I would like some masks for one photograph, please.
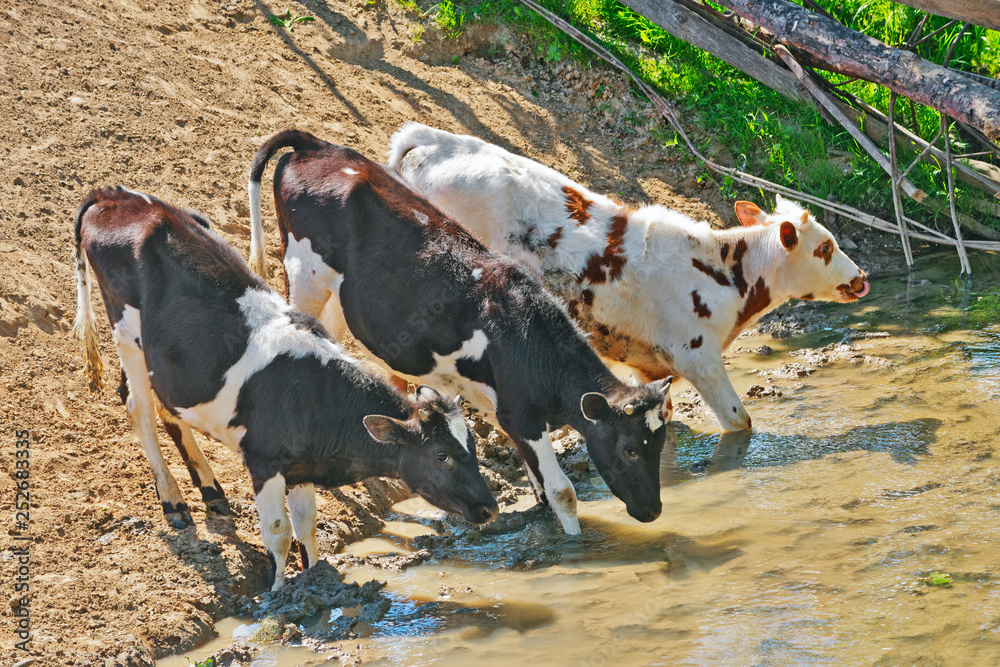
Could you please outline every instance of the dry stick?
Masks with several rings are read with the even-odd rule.
[[[909,241],[899,188],[901,180],[905,178],[905,174],[901,176],[898,169],[897,150],[895,140],[895,130],[896,124],[894,120],[895,103],[897,98],[895,91],[890,91],[889,112],[889,141],[891,168],[891,191],[895,216],[900,230],[901,240],[908,268],[912,271],[913,265],[912,251]],[[910,169],[918,162],[919,158],[912,163]]]
[[[664,98],[638,77],[616,57],[585,34],[532,0],[519,0],[525,5],[536,12],[556,27],[596,55],[626,74],[634,83],[653,103],[658,113],[664,117],[694,155],[712,170],[725,175],[740,183],[797,199],[843,216],[884,232],[900,234],[899,226],[890,222],[848,206],[815,197],[732,168],[725,167],[710,160],[697,149],[683,128],[676,114]],[[955,246],[955,241],[949,237],[939,237],[918,233],[911,233],[910,237],[930,242]],[[966,241],[965,247],[990,251],[1000,251],[1000,242]]]
[[[1000,138],[1000,91],[967,77],[958,77],[947,69],[908,51],[893,48],[882,42],[786,0],[719,0],[723,5],[775,35],[776,40],[810,55],[816,65],[822,64],[822,69],[860,77],[868,81],[879,84],[982,130],[993,140]],[[797,55],[799,62],[805,62],[804,55]]]
[[[895,144],[890,141],[890,151],[891,159],[887,159],[881,151],[819,88],[816,84],[804,71],[784,45],[774,45],[775,52],[803,84],[816,101],[829,112],[891,177],[894,191],[894,201],[904,254],[908,268],[913,268],[913,258],[905,222],[902,215],[901,202],[897,202],[898,196],[897,187],[901,187],[909,197],[919,202],[928,196],[911,183],[908,179],[899,177],[895,154]]]
[[[958,252],[962,265],[962,273],[971,277],[971,267],[964,246],[960,226],[956,214],[952,157],[950,145],[950,135],[947,129],[947,116],[941,112],[940,117],[942,131],[944,135],[945,153],[945,166],[947,170],[947,179],[950,213],[955,231]],[[943,66],[947,68],[951,58],[958,43],[967,30],[968,24],[964,23],[949,47],[944,59]]]

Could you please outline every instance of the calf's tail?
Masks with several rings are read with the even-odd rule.
[[[410,151],[422,145],[437,143],[439,131],[425,125],[412,121],[405,124],[393,134],[390,140],[390,147],[388,153],[388,167],[402,174],[402,166],[403,160]]]
[[[88,259],[82,245],[82,235],[81,230],[82,218],[87,209],[98,200],[93,192],[81,204],[77,212],[75,222],[75,234],[74,257],[77,285],[77,310],[73,328],[74,335],[83,343],[84,365],[82,373],[91,391],[99,391],[103,386],[102,374],[103,366],[97,340],[97,323],[91,300],[91,290]]]
[[[280,149],[289,147],[295,150],[301,150],[324,147],[328,144],[306,132],[295,130],[285,130],[275,135],[262,145],[254,157],[250,169],[248,187],[249,203],[251,222],[251,245],[250,264],[252,269],[265,279],[268,277],[263,235],[260,198],[260,185],[263,172],[270,158]]]

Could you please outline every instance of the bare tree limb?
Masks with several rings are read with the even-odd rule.
[[[777,40],[811,55],[815,66],[883,85],[916,102],[933,108],[982,131],[992,140],[1000,139],[1000,92],[969,77],[961,76],[922,58],[911,52],[891,47],[880,41],[850,29],[831,19],[784,0],[717,0],[723,5],[775,35]],[[658,4],[650,0],[645,0],[644,5]]]
[[[787,97],[812,106],[813,100],[803,89],[794,75],[737,40],[699,15],[671,0],[623,0],[623,4],[638,12],[673,36],[712,54]]]

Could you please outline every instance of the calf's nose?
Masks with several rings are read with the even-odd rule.
[[[644,523],[652,522],[660,516],[662,509],[662,505],[655,508],[651,508],[643,510],[638,510],[634,512],[629,512],[632,517],[637,520]]]
[[[499,510],[498,506],[495,504],[490,505],[482,505],[476,510],[475,515],[479,523],[487,523],[493,520],[498,516]]]

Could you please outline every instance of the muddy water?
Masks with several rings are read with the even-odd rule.
[[[854,306],[801,307],[809,335],[779,340],[766,335],[740,339],[736,345],[748,351],[764,343],[776,351],[769,358],[744,350],[731,356],[730,375],[741,393],[756,383],[783,394],[750,401],[755,428],[750,438],[720,437],[709,423],[679,421],[663,458],[663,515],[653,524],[636,524],[598,482],[582,486],[581,522],[585,533],[578,542],[558,539],[555,519],[543,516],[517,530],[478,544],[457,541],[446,558],[396,573],[362,566],[349,571],[348,580],[385,579],[394,603],[385,619],[336,649],[344,660],[387,665],[507,665],[529,657],[534,663],[580,665],[996,664],[1000,662],[1000,329],[997,261],[975,265],[977,280],[971,291],[962,290],[951,261],[940,260],[935,269],[876,281],[868,298]],[[354,553],[406,553],[433,511],[412,501],[402,505],[384,535],[352,546]],[[254,665],[326,664],[331,653],[272,647]],[[851,347],[804,353],[839,341],[854,330],[889,337],[853,339]],[[951,587],[931,586],[924,580],[932,571],[950,574]]]

